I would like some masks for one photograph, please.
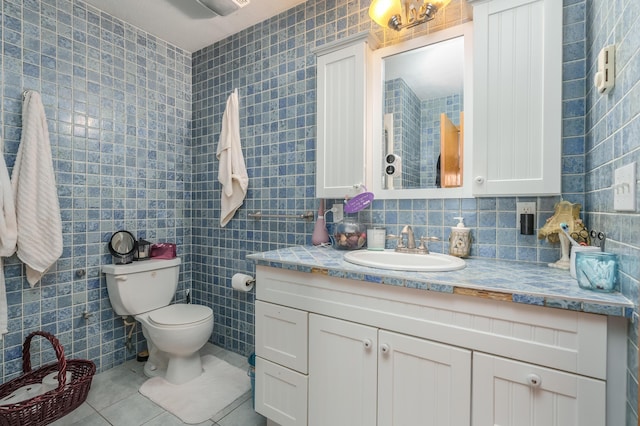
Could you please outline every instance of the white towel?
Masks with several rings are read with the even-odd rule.
[[[219,161],[219,168],[218,179],[222,185],[220,223],[223,228],[231,219],[237,210],[243,203],[248,186],[248,177],[241,148],[239,124],[239,105],[237,88],[228,98],[222,121],[222,126],[217,151],[217,157]]]
[[[53,265],[63,252],[62,226],[49,138],[44,108],[39,93],[29,90],[25,96],[22,111],[22,137],[11,179],[13,188],[16,211],[18,235],[17,244],[17,252],[19,259],[25,263],[27,279],[31,287],[35,286],[47,270]]]
[[[0,138],[0,341],[3,335],[7,333],[7,324],[8,320],[7,313],[7,304],[3,262],[2,257],[6,257],[10,256],[14,253],[17,239],[17,227],[13,194],[10,180],[4,157],[3,141]]]

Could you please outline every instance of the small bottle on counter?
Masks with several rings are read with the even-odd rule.
[[[466,227],[463,221],[464,217],[455,217],[455,219],[459,221],[457,225],[451,228],[451,232],[449,236],[449,255],[460,257],[465,257],[469,256],[471,243],[471,239],[470,228]]]

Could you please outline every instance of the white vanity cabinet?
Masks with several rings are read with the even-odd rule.
[[[470,419],[471,355],[470,351],[364,325],[310,313],[309,330],[309,401],[308,426],[339,425],[362,426],[377,425],[410,425],[439,426],[469,424]]]
[[[361,192],[361,186],[366,183],[365,166],[367,153],[366,146],[371,130],[367,125],[371,110],[367,100],[367,92],[368,76],[371,72],[369,63],[371,50],[376,48],[377,44],[371,34],[363,33],[321,46],[313,51],[317,56],[317,101],[316,198],[341,198],[347,195],[352,196]]]
[[[474,22],[474,67],[473,194],[477,196],[510,195],[548,195],[561,194],[562,91],[562,30],[563,2],[558,0],[469,0],[473,6]]]
[[[531,425],[594,426],[624,424],[625,402],[619,395],[625,394],[626,322],[621,318],[493,300],[481,291],[470,291],[478,296],[434,292],[334,277],[320,271],[308,273],[258,265],[256,273],[256,411],[279,425],[428,425],[443,426]]]

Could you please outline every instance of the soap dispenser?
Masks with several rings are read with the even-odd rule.
[[[459,221],[457,225],[451,228],[451,232],[449,238],[449,254],[458,257],[467,257],[470,252],[471,241],[470,228],[466,227],[463,221],[464,217],[455,217],[455,219]]]

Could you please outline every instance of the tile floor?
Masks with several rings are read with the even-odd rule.
[[[58,426],[78,425],[87,426],[172,426],[185,424],[181,420],[154,403],[139,393],[138,389],[147,378],[143,373],[143,364],[132,359],[117,367],[94,376],[86,402],[71,413],[52,424]],[[205,422],[198,424],[206,426],[266,426],[266,419],[253,411],[250,390],[224,409]],[[248,365],[246,358],[208,343],[201,351],[201,355],[210,354],[216,356],[239,368],[246,369]]]

